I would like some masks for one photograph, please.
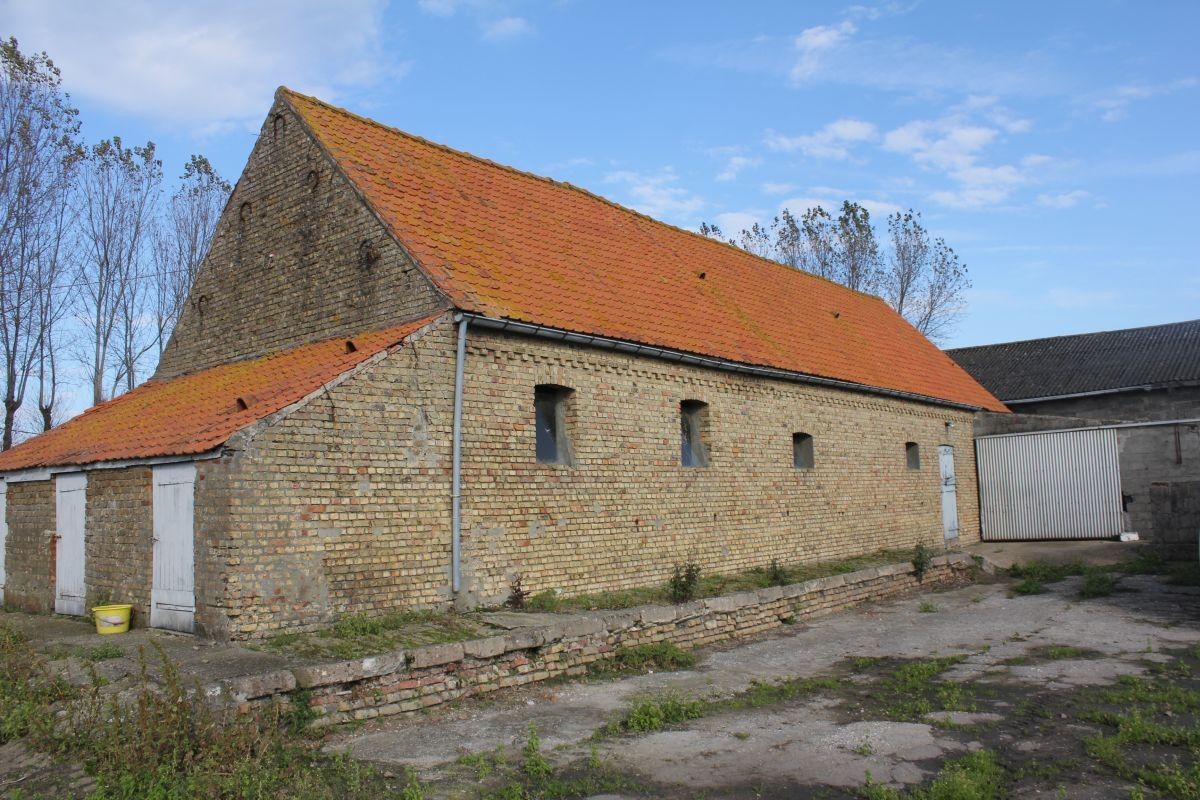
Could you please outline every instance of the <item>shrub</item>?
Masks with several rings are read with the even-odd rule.
[[[668,584],[671,601],[677,604],[690,601],[695,598],[701,571],[700,566],[693,562],[688,562],[683,565],[676,565]]]
[[[933,556],[931,550],[924,543],[919,543],[916,547],[913,555],[912,562],[915,574],[919,582],[923,582],[923,579],[932,561]]]
[[[789,577],[786,569],[780,565],[776,559],[772,559],[768,567],[767,576],[771,586],[783,586],[789,584]]]

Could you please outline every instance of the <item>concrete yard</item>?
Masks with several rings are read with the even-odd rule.
[[[1103,727],[1088,720],[1103,703],[1096,687],[1120,685],[1121,676],[1172,676],[1189,691],[1197,689],[1192,667],[1200,667],[1200,588],[1171,585],[1156,576],[1124,576],[1110,596],[1080,599],[1080,577],[1050,585],[1048,593],[1014,597],[1006,580],[864,607],[755,641],[705,650],[693,669],[528,688],[407,719],[395,719],[336,734],[327,747],[393,769],[416,768],[431,797],[476,797],[525,778],[520,763],[533,724],[543,753],[563,781],[597,797],[852,797],[867,779],[901,788],[930,781],[946,761],[980,749],[994,753],[1004,766],[1012,796],[1125,797],[1137,777],[1122,776],[1089,757],[1084,741]],[[698,718],[639,733],[624,732],[617,724],[641,698],[665,696],[696,704]],[[939,657],[956,657],[933,666],[927,682],[901,686],[896,669]],[[744,695],[759,683],[791,682],[802,689],[785,697]],[[929,710],[913,702],[923,696],[932,703]]]

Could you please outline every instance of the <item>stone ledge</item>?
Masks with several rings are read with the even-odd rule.
[[[505,634],[473,640],[434,645],[341,662],[305,666],[218,682],[205,690],[212,696],[227,696],[240,703],[286,694],[298,689],[314,690],[311,702],[320,715],[314,727],[370,717],[411,712],[443,703],[460,695],[457,671],[469,669],[470,695],[582,672],[588,663],[611,656],[617,649],[653,641],[669,641],[688,649],[777,627],[787,618],[825,615],[864,602],[864,592],[872,597],[890,597],[909,590],[937,586],[973,574],[975,562],[968,554],[954,553],[933,558],[922,588],[907,579],[916,572],[910,563],[893,564],[791,584],[671,605],[586,613],[545,626],[517,629]],[[391,693],[388,703],[370,699],[381,691]]]

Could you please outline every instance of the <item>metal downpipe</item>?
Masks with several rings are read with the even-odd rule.
[[[467,331],[470,319],[463,315],[458,315],[458,325],[453,422],[451,509],[452,513],[452,590],[456,600],[461,588],[461,475],[463,394]]]

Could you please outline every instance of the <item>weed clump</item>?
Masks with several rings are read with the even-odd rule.
[[[623,673],[644,673],[652,670],[669,671],[689,668],[695,664],[695,656],[672,642],[659,642],[618,649],[610,660],[602,662],[595,662],[590,671],[594,674]]]
[[[695,599],[700,578],[701,568],[696,562],[688,562],[682,565],[675,565],[672,575],[668,583],[668,588],[671,601],[676,604],[687,602]]]
[[[1037,561],[1024,565],[1015,564],[1007,570],[1010,577],[1020,580],[1012,589],[1015,594],[1028,595],[1044,593],[1046,584],[1050,584],[1059,582],[1070,576],[1082,575],[1086,569],[1080,562],[1072,562],[1064,564],[1054,564],[1046,562]]]
[[[924,577],[931,565],[933,556],[932,552],[924,543],[919,543],[916,547],[911,562],[916,576],[919,582],[923,582]]]
[[[1084,598],[1094,598],[1107,596],[1112,594],[1116,586],[1117,580],[1111,573],[1089,567],[1084,574],[1080,595]]]
[[[704,705],[702,701],[684,699],[672,693],[655,697],[647,697],[636,701],[621,724],[620,729],[626,732],[647,733],[661,730],[668,725],[677,724],[704,716]]]

